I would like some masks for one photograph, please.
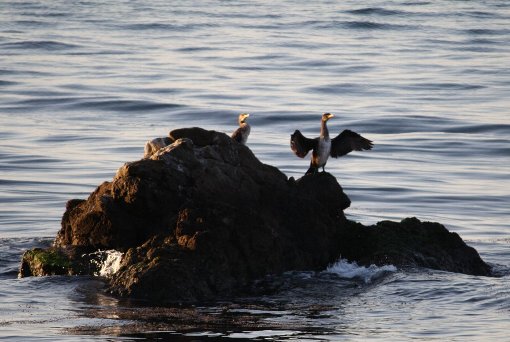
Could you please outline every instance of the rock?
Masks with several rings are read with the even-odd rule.
[[[66,246],[64,247],[51,247],[46,249],[36,248],[26,251],[23,255],[18,277],[57,275],[91,275],[96,273],[101,262],[98,258],[102,256],[98,254],[87,254],[85,249],[73,246]]]
[[[218,132],[205,130],[197,127],[191,128],[183,128],[174,130],[170,132],[168,137],[160,137],[147,141],[144,150],[144,158],[149,158],[163,148],[182,138],[186,138],[192,140],[195,145],[201,147],[220,143],[215,139],[220,139],[225,142],[224,136],[218,134]]]
[[[422,222],[415,217],[404,219],[400,222],[386,221],[379,222],[375,225],[367,227],[353,222],[350,229],[342,230],[339,245],[343,257],[364,265],[374,264],[379,265],[393,264],[399,267],[421,267],[475,275],[490,275],[491,269],[480,257],[475,249],[465,244],[458,234],[448,231],[442,224],[431,222]]]
[[[261,163],[246,146],[236,143],[225,134],[196,128],[185,128],[169,132],[170,144],[160,147],[144,159],[122,165],[111,182],[104,182],[85,200],[69,200],[52,251],[78,249],[90,253],[98,250],[115,249],[124,252],[120,270],[108,280],[110,293],[161,302],[197,301],[228,297],[241,292],[255,280],[270,274],[278,274],[290,270],[321,270],[341,256],[365,264],[374,263],[379,265],[391,263],[397,266],[421,266],[471,274],[489,275],[490,269],[480,258],[475,250],[465,245],[457,234],[449,233],[442,225],[407,219],[400,223],[385,221],[369,227],[347,220],[343,212],[351,203],[335,178],[328,173],[304,176],[298,180],[290,179],[274,167]],[[20,275],[62,274],[80,274],[84,268],[66,267],[36,271],[39,267],[27,257]],[[88,261],[76,256],[67,258],[72,263],[82,265]]]

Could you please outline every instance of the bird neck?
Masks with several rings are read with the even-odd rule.
[[[320,135],[322,138],[329,139],[329,132],[327,126],[326,121],[322,121],[321,124],[321,131]]]

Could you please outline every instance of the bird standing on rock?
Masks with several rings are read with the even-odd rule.
[[[238,120],[239,124],[239,128],[235,131],[233,133],[231,137],[234,140],[242,144],[246,144],[251,129],[250,125],[246,122],[248,117],[251,115],[247,113],[241,113]]]
[[[291,135],[290,144],[292,150],[298,157],[303,158],[312,150],[312,154],[310,167],[305,174],[316,173],[321,166],[323,171],[329,156],[336,158],[347,154],[354,150],[359,151],[372,149],[373,145],[371,141],[363,137],[357,133],[350,130],[345,130],[333,139],[330,139],[326,122],[335,115],[325,112],[322,116],[320,137],[312,139],[306,138],[298,129]]]

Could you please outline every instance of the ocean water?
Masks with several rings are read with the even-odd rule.
[[[510,341],[510,2],[497,0],[477,1],[261,1],[127,1],[1,0],[0,5],[0,339],[7,341],[269,340],[282,341]],[[58,231],[67,199],[87,197],[102,181],[110,180],[123,163],[141,158],[145,141],[181,127],[199,126],[229,133],[235,129],[239,112],[249,112],[252,132],[247,144],[261,161],[278,167],[288,176],[299,177],[308,169],[308,159],[298,159],[289,149],[289,135],[298,128],[308,137],[318,136],[321,112],[335,113],[328,126],[333,134],[349,128],[374,141],[375,149],[328,162],[326,169],[336,177],[352,201],[347,217],[366,224],[412,216],[441,223],[458,234],[494,267],[498,277],[479,277],[422,269],[397,269],[392,265],[364,268],[342,260],[319,273],[293,272],[263,281],[279,289],[273,294],[190,307],[154,308],[104,295],[102,277],[66,277],[16,278],[21,254],[28,248],[49,246]]]

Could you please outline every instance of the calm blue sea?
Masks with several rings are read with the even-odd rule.
[[[510,2],[501,0],[471,1],[436,0],[383,1],[225,0],[150,1],[132,0],[0,0],[0,339],[7,341],[263,340],[298,341],[510,341]],[[391,266],[364,268],[342,261],[320,273],[289,273],[276,281],[287,285],[273,295],[183,309],[160,309],[162,318],[140,319],[147,308],[103,295],[101,278],[66,277],[16,278],[20,257],[25,248],[49,246],[59,229],[67,199],[87,197],[102,181],[110,180],[123,162],[141,159],[145,142],[180,127],[198,126],[230,133],[235,129],[239,112],[249,112],[252,132],[247,144],[261,161],[278,167],[289,176],[299,177],[307,170],[309,161],[296,158],[289,148],[289,135],[297,128],[310,138],[318,135],[322,111],[337,115],[328,123],[332,134],[348,128],[374,141],[375,149],[330,161],[326,169],[336,177],[352,201],[347,217],[368,224],[387,219],[398,220],[410,216],[442,223],[476,249],[496,270],[500,277],[478,277],[421,269],[400,271]],[[174,315],[206,317],[195,324],[177,324]]]

